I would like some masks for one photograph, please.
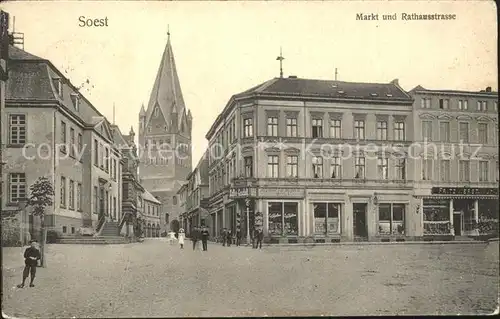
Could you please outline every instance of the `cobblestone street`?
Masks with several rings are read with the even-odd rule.
[[[353,315],[414,314],[457,314],[492,313],[497,306],[498,296],[498,243],[463,245],[392,245],[300,247],[266,247],[261,251],[243,247],[224,247],[209,242],[209,252],[193,251],[188,240],[184,251],[161,240],[148,240],[144,243],[110,246],[49,245],[47,254],[48,268],[39,268],[35,288],[15,289],[21,278],[23,261],[21,248],[3,248],[3,313],[18,317],[109,317],[204,316]]]

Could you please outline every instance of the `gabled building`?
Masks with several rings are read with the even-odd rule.
[[[478,91],[442,90],[427,89],[419,85],[409,92],[414,99],[413,114],[415,144],[419,145],[415,170],[415,195],[418,202],[420,219],[418,230],[422,235],[431,237],[447,235],[454,236],[473,236],[489,231],[482,226],[495,225],[498,233],[499,210],[498,201],[499,175],[498,92],[491,91],[491,87]]]
[[[210,212],[216,221],[216,231],[223,227],[235,231],[240,225],[243,237],[249,238],[255,226],[255,213],[262,213],[265,240],[269,242],[298,242],[312,240],[319,242],[345,240],[393,240],[416,235],[416,216],[413,196],[414,162],[407,154],[413,137],[412,99],[399,85],[397,80],[387,83],[360,83],[306,79],[291,76],[271,79],[231,98],[206,135],[209,142],[210,155],[209,162]]]
[[[5,108],[2,112],[2,119],[6,125],[2,126],[1,139],[6,147],[2,156],[5,162],[2,179],[6,181],[2,187],[2,210],[17,209],[18,203],[29,195],[29,187],[41,176],[46,176],[51,180],[55,190],[54,204],[51,211],[47,212],[45,220],[46,226],[62,235],[70,235],[78,233],[79,229],[97,232],[108,219],[121,220],[120,150],[114,145],[112,130],[108,121],[49,60],[31,54],[16,47],[9,46],[9,77],[6,83]],[[37,220],[30,217],[27,223],[32,235],[37,235]]]
[[[180,212],[178,205],[174,203],[177,192],[192,169],[191,158],[191,145],[192,117],[185,105],[169,36],[158,70],[147,107],[142,106],[139,115],[139,144],[142,150],[139,172],[142,185],[163,204],[160,213],[162,232],[178,227],[178,219]],[[171,220],[169,224],[165,223],[167,219]]]
[[[157,199],[149,192],[146,189],[142,194],[142,203],[140,211],[139,209],[140,217],[140,221],[142,221],[142,228],[144,237],[160,237],[160,214],[161,202]]]

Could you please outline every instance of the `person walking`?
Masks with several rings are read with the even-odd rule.
[[[208,227],[204,226],[201,232],[201,238],[203,247],[203,251],[207,251],[207,243],[209,236],[209,234]]]
[[[198,240],[198,227],[194,227],[191,235],[191,239],[193,243],[193,252],[196,248],[196,247]]]
[[[232,242],[232,233],[231,229],[228,229],[226,233],[227,246],[230,247]]]
[[[241,232],[239,226],[236,231],[236,246],[240,246],[241,238]]]
[[[179,231],[178,236],[178,242],[180,245],[180,249],[183,249],[184,243],[185,234],[184,233],[184,229],[181,228]]]
[[[226,228],[223,228],[221,232],[222,241],[222,245],[225,246],[226,244],[227,231]]]
[[[257,231],[257,241],[255,249],[256,248],[262,249],[263,233],[262,229],[259,228]]]
[[[173,245],[174,243],[176,238],[175,237],[175,232],[171,231],[168,233],[168,237],[170,245]]]
[[[33,283],[35,278],[37,264],[41,257],[40,251],[37,248],[37,244],[36,240],[30,240],[30,247],[25,250],[24,255],[25,261],[25,265],[23,273],[22,283],[17,286],[19,288],[24,288],[25,282],[29,274],[31,275],[30,282],[30,287],[34,287]]]

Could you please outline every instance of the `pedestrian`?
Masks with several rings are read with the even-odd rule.
[[[203,251],[207,251],[207,243],[209,235],[208,227],[204,226],[202,231],[201,232],[201,238],[203,247]]]
[[[222,240],[222,245],[225,246],[226,242],[227,231],[226,228],[223,228],[221,232]]]
[[[196,249],[196,245],[198,240],[198,227],[194,227],[194,228],[191,235],[191,239],[193,243],[193,252]]]
[[[257,231],[257,241],[256,248],[257,248],[261,249],[262,247],[263,236],[263,232],[261,228],[260,227]]]
[[[241,236],[241,232],[239,226],[236,231],[236,246],[240,246]]]
[[[169,239],[170,246],[171,245],[173,245],[175,241],[176,237],[175,239],[175,232],[171,231],[168,233]]]
[[[231,229],[228,229],[226,235],[227,242],[227,246],[230,247],[232,242],[232,233]]]
[[[34,287],[33,283],[35,278],[37,264],[41,257],[40,251],[37,248],[37,244],[36,240],[30,240],[30,247],[27,248],[24,253],[25,262],[25,266],[23,272],[23,276],[22,283],[17,286],[19,288],[24,288],[25,282],[29,274],[31,275],[30,282],[30,287]]]
[[[183,249],[184,243],[185,234],[184,233],[184,229],[181,228],[179,231],[178,236],[178,242],[180,245],[180,249]]]

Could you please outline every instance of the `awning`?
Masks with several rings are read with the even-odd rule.
[[[416,198],[431,199],[460,199],[479,200],[485,199],[498,200],[500,196],[492,195],[421,195],[419,196],[415,196]]]

